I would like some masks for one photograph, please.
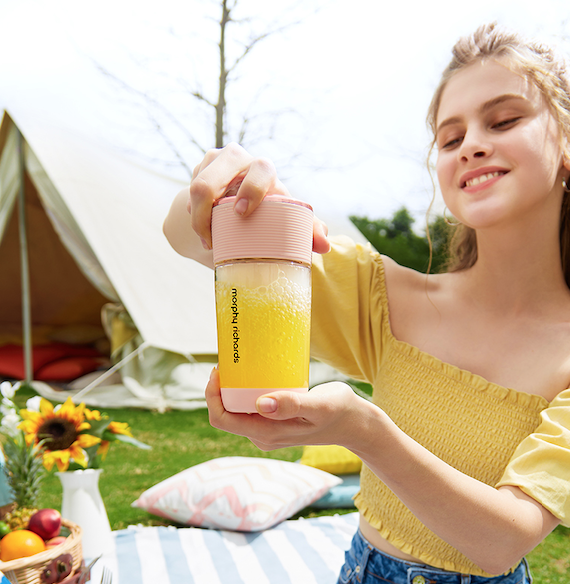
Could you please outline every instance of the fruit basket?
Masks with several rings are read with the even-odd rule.
[[[53,560],[65,554],[71,554],[72,558],[72,566],[70,574],[58,582],[69,582],[69,578],[81,567],[83,558],[82,555],[82,531],[80,526],[62,518],[61,525],[69,530],[70,534],[63,543],[31,556],[4,562],[0,561],[0,570],[12,584],[43,584],[50,581],[50,580],[42,579],[42,574]],[[58,580],[51,580],[56,583]]]

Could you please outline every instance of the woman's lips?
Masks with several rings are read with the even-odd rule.
[[[467,173],[462,177],[461,184],[461,188],[471,188],[486,184],[492,181],[494,182],[508,172],[507,170],[498,169],[480,170]]]

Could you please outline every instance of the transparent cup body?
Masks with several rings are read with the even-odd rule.
[[[219,368],[222,397],[226,410],[236,412],[256,412],[255,401],[260,395],[277,390],[307,391],[309,383],[310,331],[311,305],[311,271],[309,266],[293,262],[269,260],[237,260],[216,266],[215,273],[216,302]]]

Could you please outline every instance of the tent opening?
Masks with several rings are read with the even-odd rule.
[[[101,309],[108,301],[86,278],[61,242],[49,219],[32,182],[26,173],[25,180],[25,204],[30,280],[33,357],[34,378],[50,381],[67,381],[108,364],[110,346],[101,321]],[[2,289],[0,307],[0,377],[22,379],[23,353],[22,299],[18,215],[18,206],[15,202],[0,244],[0,273],[2,277]]]

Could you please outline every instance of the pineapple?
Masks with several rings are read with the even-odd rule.
[[[45,470],[43,466],[40,448],[35,444],[27,445],[22,432],[18,432],[15,437],[8,438],[3,445],[6,459],[5,468],[8,478],[8,482],[13,492],[15,508],[6,515],[4,520],[12,530],[26,528],[30,518],[37,510],[38,499],[41,483],[45,476]]]

